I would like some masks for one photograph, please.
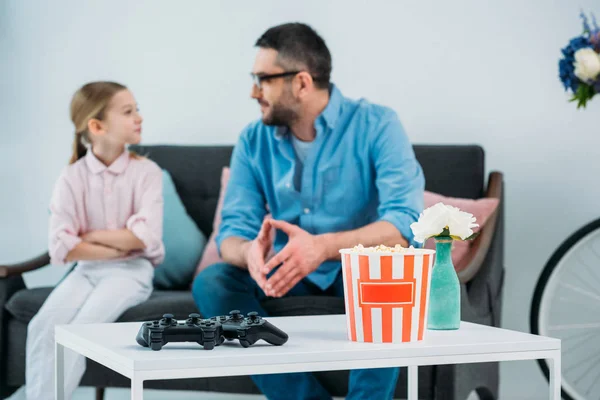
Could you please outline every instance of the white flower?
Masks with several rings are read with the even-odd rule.
[[[440,202],[422,212],[418,221],[410,225],[414,236],[415,241],[423,243],[428,238],[439,235],[447,228],[450,236],[464,240],[473,234],[472,228],[480,226],[474,223],[476,219],[472,214],[464,212],[457,208],[446,205]]]
[[[422,212],[420,216],[418,222],[411,224],[411,228],[417,242],[423,242],[428,238],[432,236],[439,235],[447,225],[447,207],[442,203],[438,203]]]
[[[575,52],[574,56],[575,60],[574,64],[575,68],[574,74],[581,80],[584,82],[588,82],[594,80],[600,73],[600,54],[596,53],[592,48],[583,48]]]
[[[465,212],[461,211],[457,208],[453,207],[449,207],[450,209],[448,215],[448,228],[449,232],[452,237],[459,237],[464,240],[473,234],[472,228],[478,227],[480,225],[475,224],[476,218],[472,214]]]

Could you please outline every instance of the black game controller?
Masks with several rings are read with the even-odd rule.
[[[201,319],[200,314],[190,314],[188,319],[184,321],[176,321],[172,314],[164,314],[162,320],[143,323],[136,337],[136,341],[143,347],[149,347],[153,350],[160,350],[165,343],[172,342],[196,342],[202,345],[207,351],[223,343],[225,339],[229,340],[238,339],[241,345],[246,348],[252,345],[261,339],[273,345],[283,345],[288,339],[288,335],[262,318],[255,312],[250,312],[246,318],[237,310],[233,310],[226,316],[219,316],[208,319]]]
[[[162,319],[159,321],[146,322],[142,324],[136,337],[136,341],[143,347],[148,347],[156,351],[161,349],[164,344],[171,342],[196,342],[203,346],[204,349],[211,350],[216,346],[222,344],[224,340],[223,331],[220,323],[207,319],[201,319],[200,314],[189,314],[189,318],[184,321],[179,321],[175,320],[172,314],[164,314]]]
[[[211,320],[220,323],[223,329],[223,334],[226,340],[238,339],[240,343],[243,347],[249,347],[261,339],[271,344],[279,346],[287,342],[288,338],[287,334],[259,316],[257,312],[250,312],[245,319],[238,309],[229,312],[229,316],[224,316],[212,317]]]

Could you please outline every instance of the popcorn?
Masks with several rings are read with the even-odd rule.
[[[421,248],[416,248],[412,246],[408,247],[404,247],[397,243],[394,247],[389,247],[385,245],[379,245],[370,247],[366,247],[361,244],[359,244],[351,248],[340,249],[338,253],[345,254],[352,254],[375,255],[414,255],[435,254],[434,250],[425,249]]]
[[[412,245],[408,248],[403,247],[399,244],[397,244],[393,247],[389,247],[384,245],[379,245],[372,247],[364,247],[361,243],[350,250],[358,253],[369,252],[386,252],[399,253],[414,252],[414,248]]]

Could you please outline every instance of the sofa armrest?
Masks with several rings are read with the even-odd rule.
[[[472,250],[467,258],[457,266],[460,270],[458,276],[461,283],[466,283],[475,277],[481,268],[490,248],[496,229],[500,207],[500,203],[497,208],[491,216],[485,226],[482,230],[480,235],[476,238],[473,244]],[[502,194],[503,176],[501,172],[490,172],[485,198],[496,198],[502,202]]]
[[[0,265],[0,279],[15,276],[19,276],[26,272],[32,271],[38,269],[47,265],[50,263],[50,258],[48,252],[47,252],[34,258],[17,264],[7,265]]]
[[[7,386],[7,374],[10,367],[8,364],[8,326],[9,320],[13,317],[5,307],[13,295],[26,287],[21,274],[14,273],[0,278],[0,398],[7,398],[15,389]],[[8,269],[8,266],[1,266],[4,267]]]

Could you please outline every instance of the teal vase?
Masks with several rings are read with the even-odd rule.
[[[431,278],[431,283],[428,316],[428,329],[437,330],[454,330],[459,328],[460,322],[460,284],[451,258],[452,242],[452,238],[435,238],[436,244],[436,255]]]

